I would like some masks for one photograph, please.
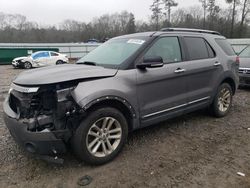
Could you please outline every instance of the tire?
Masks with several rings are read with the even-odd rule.
[[[217,90],[217,93],[210,108],[210,110],[215,117],[223,117],[227,115],[231,108],[232,104],[233,95],[232,88],[228,83],[224,83],[220,85]]]
[[[23,66],[25,69],[31,69],[32,68],[32,64],[30,62],[26,61]]]
[[[128,133],[128,125],[126,120],[124,116],[121,112],[114,108],[108,107],[103,107],[91,112],[90,112],[86,118],[82,121],[73,136],[71,144],[75,154],[81,160],[88,164],[93,165],[101,165],[106,163],[112,160],[119,154],[123,147],[126,142]],[[110,132],[106,130],[102,129],[103,124],[106,129],[110,130]],[[95,124],[98,128],[94,127]],[[106,149],[106,153],[105,151],[104,147]]]
[[[65,63],[61,60],[58,60],[56,63],[56,65],[64,64]]]

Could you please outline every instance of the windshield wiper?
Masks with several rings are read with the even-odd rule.
[[[96,66],[97,64],[98,63],[87,61],[83,62],[76,63],[78,64],[82,64]]]

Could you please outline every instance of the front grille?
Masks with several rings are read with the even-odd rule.
[[[33,96],[30,102],[30,106],[31,108],[36,109],[39,107],[40,101],[39,103],[39,98],[35,96]]]
[[[239,73],[244,74],[250,74],[250,69],[248,68],[240,68],[239,71]]]

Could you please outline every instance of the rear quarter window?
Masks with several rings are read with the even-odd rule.
[[[220,47],[228,56],[232,56],[236,55],[236,54],[229,42],[225,39],[215,39],[216,42]]]

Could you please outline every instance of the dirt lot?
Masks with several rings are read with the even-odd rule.
[[[10,66],[0,66],[0,179],[0,187],[56,187],[60,188],[73,187],[78,187],[77,180],[84,175],[88,175],[92,177],[93,181],[88,187],[190,187],[250,187],[250,131],[246,129],[250,126],[250,89],[238,90],[234,100],[234,104],[231,113],[226,117],[219,120],[208,115],[206,111],[197,112],[141,130],[136,131],[129,136],[128,143],[121,154],[112,162],[103,166],[97,167],[92,167],[78,162],[71,153],[65,154],[65,163],[61,165],[49,164],[45,162],[34,158],[19,148],[13,140],[4,124],[2,117],[2,103],[8,91],[8,87],[12,80],[21,70],[14,69]],[[242,172],[247,175],[244,177],[238,176],[236,172]]]

